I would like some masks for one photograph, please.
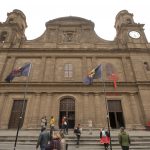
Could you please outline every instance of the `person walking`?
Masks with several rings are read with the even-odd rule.
[[[100,143],[103,144],[104,144],[104,146],[105,150],[108,150],[108,147],[110,143],[110,135],[108,131],[103,128],[100,130]]]
[[[63,133],[66,134],[67,134],[67,119],[65,115],[62,119],[62,123],[61,132],[63,129]]]
[[[48,144],[50,137],[49,132],[47,132],[45,127],[44,126],[41,130],[41,134],[40,132],[36,146],[36,149],[38,149],[39,145],[41,150],[45,150],[45,149]]]
[[[122,150],[129,150],[129,147],[131,143],[129,133],[128,135],[125,131],[125,129],[126,128],[122,127],[120,128],[120,132],[118,136],[119,142],[120,146],[121,144]]]
[[[80,125],[79,123],[75,129],[74,130],[75,135],[76,133],[77,141],[77,145],[79,145],[81,133],[82,131],[82,127],[81,129]]]
[[[46,116],[43,116],[41,119],[41,129],[44,128],[46,128],[47,124],[47,120]]]
[[[50,141],[52,139],[55,126],[55,118],[52,116],[51,116],[49,124],[50,124]]]
[[[67,123],[66,128],[66,134],[68,135],[69,124],[68,117],[66,117],[66,125]]]

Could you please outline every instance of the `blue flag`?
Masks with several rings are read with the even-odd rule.
[[[102,74],[102,71],[101,64],[89,72],[89,74],[83,79],[83,83],[87,85],[93,84],[92,83],[94,78],[95,79],[101,78]]]
[[[5,81],[10,83],[15,77],[25,76],[29,76],[29,73],[31,65],[29,62],[27,65],[26,63],[23,67],[12,70],[12,72],[6,77]]]

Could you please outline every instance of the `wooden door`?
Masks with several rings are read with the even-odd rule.
[[[18,127],[19,119],[22,111],[22,116],[20,124],[20,128],[21,128],[23,124],[24,118],[26,107],[27,101],[25,100],[26,101],[22,100],[14,100],[12,109],[10,118],[8,127],[9,129],[13,128],[17,128]]]

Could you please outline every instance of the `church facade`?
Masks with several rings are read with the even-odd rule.
[[[8,129],[17,128],[21,112],[21,127],[24,129],[35,129],[40,127],[40,120],[42,116],[47,116],[48,121],[52,115],[56,118],[56,127],[61,127],[61,120],[63,116],[68,116],[69,128],[74,128],[75,125],[79,123],[84,127],[88,127],[88,120],[92,120],[94,128],[107,127],[107,118],[112,129],[116,129],[122,126],[131,129],[144,129],[147,122],[150,121],[150,46],[144,32],[144,25],[139,23],[134,22],[133,15],[126,10],[122,10],[116,15],[115,22],[116,36],[113,41],[104,40],[97,35],[94,30],[94,22],[83,18],[70,16],[71,17],[64,17],[51,20],[46,23],[46,30],[41,36],[33,40],[27,40],[25,34],[25,29],[27,28],[26,17],[22,11],[16,9],[7,14],[6,22],[0,23],[0,110],[0,129]],[[22,66],[27,63],[31,63],[32,65],[28,78],[24,76],[16,77],[9,84],[4,80],[11,71]],[[88,72],[99,65],[102,67],[100,79],[94,79],[92,85],[85,85],[83,82],[84,77],[87,76]],[[118,85],[114,89],[114,82]]]

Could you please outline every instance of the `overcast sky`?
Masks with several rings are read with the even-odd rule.
[[[116,34],[116,31],[114,27],[115,22],[115,18],[119,11],[124,10],[128,10],[129,12],[134,14],[134,21],[137,23],[145,24],[144,29],[145,29],[145,33],[148,40],[150,43],[150,9],[149,0],[2,0],[0,6],[0,22],[4,22],[6,20],[7,16],[7,12],[11,12],[15,9],[19,9],[25,14],[28,26],[25,33],[28,40],[37,38],[43,34],[45,30],[45,23],[50,20],[52,20],[56,18],[70,16],[75,16],[84,18],[93,21],[95,25],[95,30],[98,36],[104,39],[109,40],[113,40]]]

